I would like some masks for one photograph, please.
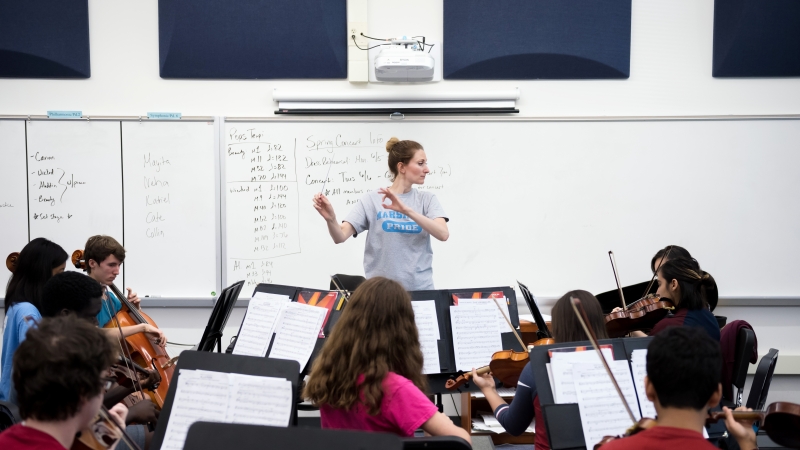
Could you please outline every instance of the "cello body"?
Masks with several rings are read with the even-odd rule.
[[[158,372],[161,377],[161,381],[155,390],[144,390],[159,409],[163,407],[167,394],[174,370],[174,362],[163,347],[156,345],[143,333],[137,333],[125,338],[131,360],[145,368],[152,368]],[[147,323],[157,328],[156,323],[145,313],[133,307],[116,287],[113,284],[109,286],[122,305],[120,310],[103,328],[113,328],[131,326]]]

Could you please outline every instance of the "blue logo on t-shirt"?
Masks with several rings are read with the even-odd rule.
[[[404,214],[393,211],[378,211],[377,216],[378,221],[385,219],[405,219],[404,221],[388,220],[382,222],[382,228],[385,232],[400,233],[406,233],[417,234],[421,233],[422,229],[418,224],[412,221]]]

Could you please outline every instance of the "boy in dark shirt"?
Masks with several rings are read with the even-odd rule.
[[[705,424],[708,409],[717,405],[721,397],[721,387],[720,383],[722,360],[719,344],[701,329],[692,327],[670,327],[658,334],[648,346],[647,359],[647,376],[645,380],[645,388],[648,399],[654,402],[657,413],[657,426],[629,437],[616,440],[602,446],[603,450],[653,449],[676,448],[683,450],[705,449],[712,450],[717,448],[703,438],[702,431]],[[752,428],[752,422],[735,422],[729,409],[723,408],[726,414],[726,425],[729,431],[736,439],[742,450],[752,450],[757,448],[755,434]]]

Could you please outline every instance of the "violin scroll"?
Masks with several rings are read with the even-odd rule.
[[[71,257],[71,261],[75,267],[80,270],[86,270],[86,262],[84,258],[84,251],[80,249],[73,251]]]

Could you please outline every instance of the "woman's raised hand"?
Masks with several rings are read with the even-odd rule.
[[[387,188],[380,188],[378,192],[382,197],[382,204],[383,208],[391,210],[407,215],[407,208],[405,204],[393,193]],[[391,201],[391,203],[387,205],[386,201],[387,199]]]
[[[330,221],[335,220],[335,213],[333,207],[327,197],[321,193],[316,193],[312,200],[314,207],[319,213],[326,221]]]

